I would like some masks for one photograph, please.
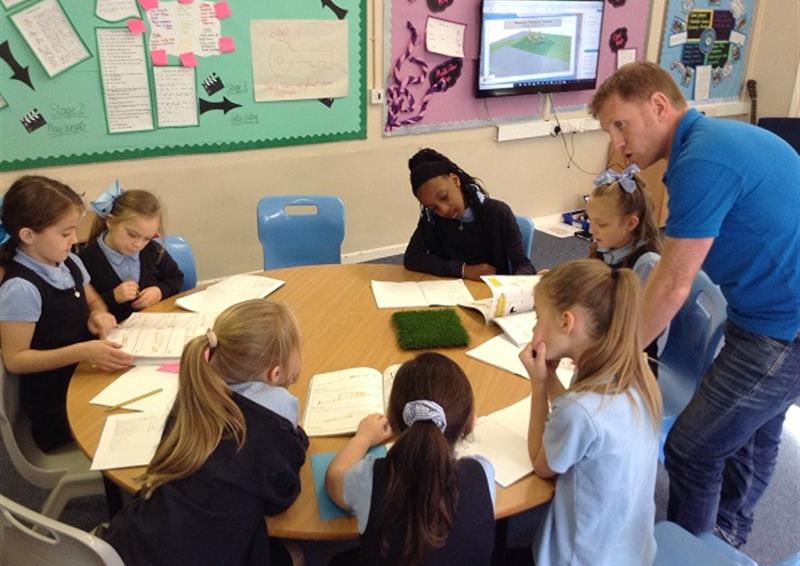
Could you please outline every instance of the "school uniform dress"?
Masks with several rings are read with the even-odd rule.
[[[463,264],[487,263],[495,267],[497,274],[534,274],[535,270],[523,247],[521,235],[513,211],[504,203],[481,194],[482,202],[476,198],[473,205],[467,207],[463,219],[449,219],[440,217],[431,212],[422,212],[417,227],[410,240],[404,255],[404,265],[406,269],[433,274],[438,276],[461,278]]]
[[[655,511],[654,494],[657,464],[658,434],[639,394],[631,389],[635,405],[626,394],[606,395],[589,392],[567,392],[555,400],[542,437],[549,467],[558,474],[554,497],[541,527],[534,540],[534,558],[536,566],[640,566],[653,563],[656,549],[654,534]]]
[[[490,462],[484,458],[477,456],[458,460],[459,497],[452,528],[444,547],[434,550],[423,563],[429,566],[436,565],[483,566],[490,564],[494,545],[495,524],[494,513],[495,495],[494,470]],[[369,454],[362,460],[345,473],[343,498],[356,516],[360,539],[359,559],[362,565],[385,565],[387,561],[381,553],[378,533],[380,516],[388,486],[388,465],[385,457],[377,458]],[[390,542],[390,548],[397,549],[402,546],[399,530]]]
[[[18,322],[35,322],[35,328],[30,347],[36,350],[56,349],[92,339],[88,327],[89,309],[84,289],[91,279],[79,258],[73,254],[57,266],[45,264],[18,250],[12,261],[8,263],[0,292],[0,320]],[[66,397],[69,383],[77,363],[62,368],[20,375],[20,403],[22,410],[31,422],[31,433],[38,447],[46,452],[70,442],[72,438],[66,416]]]
[[[114,296],[114,289],[125,281],[132,280],[137,282],[141,290],[153,286],[159,287],[163,300],[180,292],[183,282],[183,274],[174,260],[158,242],[152,240],[140,251],[130,256],[121,254],[106,244],[105,239],[108,232],[103,232],[100,236],[90,243],[79,253],[92,277],[93,285],[119,323],[133,314],[132,301],[118,304]]]
[[[241,394],[233,392],[233,399],[242,411],[246,425],[245,444],[238,451],[235,438],[224,438],[199,470],[187,477],[162,484],[146,501],[138,493],[132,502],[116,515],[104,537],[118,552],[127,566],[213,565],[217,566],[270,565],[270,545],[264,516],[284,512],[297,498],[301,486],[299,472],[305,460],[308,439],[302,429],[276,412]]]

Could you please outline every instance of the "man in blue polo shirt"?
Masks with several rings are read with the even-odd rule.
[[[752,526],[754,506],[763,493],[774,470],[785,412],[800,392],[800,157],[787,143],[763,129],[731,120],[710,119],[688,106],[669,73],[652,63],[638,62],[623,66],[598,89],[590,108],[610,137],[612,144],[632,162],[644,169],[662,157],[670,160],[664,178],[669,197],[669,211],[662,259],[649,277],[644,293],[642,343],[650,343],[664,328],[686,300],[694,278],[701,266],[720,287],[728,303],[724,348],[703,378],[703,383],[670,432],[665,451],[670,483],[668,518],[696,534],[712,530],[735,547],[744,544]]]

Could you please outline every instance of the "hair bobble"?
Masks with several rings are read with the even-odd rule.
[[[209,348],[212,349],[216,348],[218,344],[218,339],[216,335],[213,330],[209,328],[205,335],[207,339],[209,344]]]
[[[405,404],[402,415],[404,423],[409,427],[418,422],[429,421],[433,422],[442,433],[445,432],[447,425],[445,414],[443,409],[438,403],[428,400],[415,400]]]
[[[99,217],[104,219],[108,217],[112,210],[116,200],[123,192],[118,179],[109,187],[95,200],[90,203],[91,208]]]
[[[618,182],[623,190],[628,193],[636,192],[637,184],[634,175],[640,171],[639,167],[635,164],[631,164],[620,173],[612,169],[608,169],[593,179],[595,186],[602,186],[610,184],[614,182]]]

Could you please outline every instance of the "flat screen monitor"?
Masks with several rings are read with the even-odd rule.
[[[481,31],[477,96],[482,97],[594,89],[596,84],[604,2],[600,0],[483,0],[481,11]]]

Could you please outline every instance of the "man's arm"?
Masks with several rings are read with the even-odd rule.
[[[666,237],[661,259],[648,278],[644,291],[641,330],[642,344],[650,344],[666,327],[686,300],[695,277],[702,265],[715,238],[681,239]]]

